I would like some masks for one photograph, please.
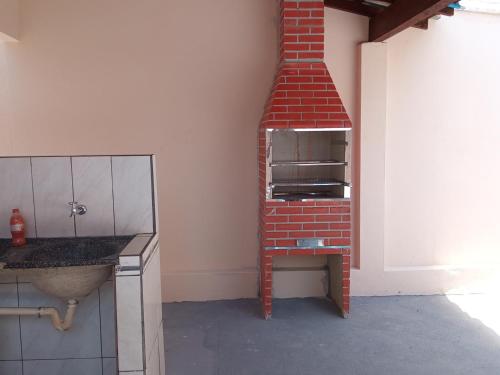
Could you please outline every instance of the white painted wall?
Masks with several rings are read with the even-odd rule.
[[[390,40],[388,44],[388,127],[386,143],[387,160],[386,191],[386,266],[397,267],[405,266],[470,265],[500,263],[500,167],[500,110],[500,49],[497,44],[500,33],[500,16],[460,13],[455,18],[444,17],[437,22],[432,22],[429,32],[423,33],[416,30],[410,30]]]
[[[363,48],[363,71],[373,70],[379,73],[362,75],[362,112],[361,179],[361,268],[353,272],[353,294],[423,294],[453,291],[483,291],[497,285],[500,268],[500,222],[497,215],[500,210],[500,173],[499,164],[500,114],[498,110],[500,95],[500,50],[496,48],[500,27],[500,16],[456,12],[456,16],[432,22],[427,32],[410,29],[392,38],[384,45],[367,44]],[[371,214],[384,208],[384,215],[370,221]],[[378,196],[370,195],[373,187],[377,187]],[[381,110],[380,116],[372,116],[373,112]],[[382,164],[372,165],[376,157]],[[380,79],[380,74],[386,74],[387,79]],[[387,91],[386,100],[379,98]]]

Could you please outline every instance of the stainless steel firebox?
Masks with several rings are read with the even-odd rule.
[[[349,198],[351,186],[351,129],[342,128],[336,129],[323,128],[319,129],[266,129],[266,199],[273,200],[295,201],[317,199]]]

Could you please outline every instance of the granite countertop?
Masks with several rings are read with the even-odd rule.
[[[89,237],[67,238],[47,238],[27,239],[27,244],[21,247],[12,247],[10,239],[0,239],[0,268],[7,268],[5,269],[63,267],[89,265],[114,265],[118,264],[118,257],[120,253],[135,236],[116,236],[114,237]]]

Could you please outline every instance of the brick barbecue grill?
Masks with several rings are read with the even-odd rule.
[[[345,318],[349,314],[351,234],[350,164],[351,146],[351,123],[324,61],[324,5],[322,1],[300,0],[281,0],[280,66],[259,129],[259,184],[260,206],[260,293],[264,315],[267,320],[272,314],[272,287],[273,271],[272,260],[274,256],[314,255],[326,255],[328,260],[329,278],[329,295],[338,306]]]

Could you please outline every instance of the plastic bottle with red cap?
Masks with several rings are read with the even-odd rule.
[[[26,244],[25,231],[25,222],[18,208],[12,209],[12,214],[10,220],[10,227],[12,238],[12,246],[22,246]]]

